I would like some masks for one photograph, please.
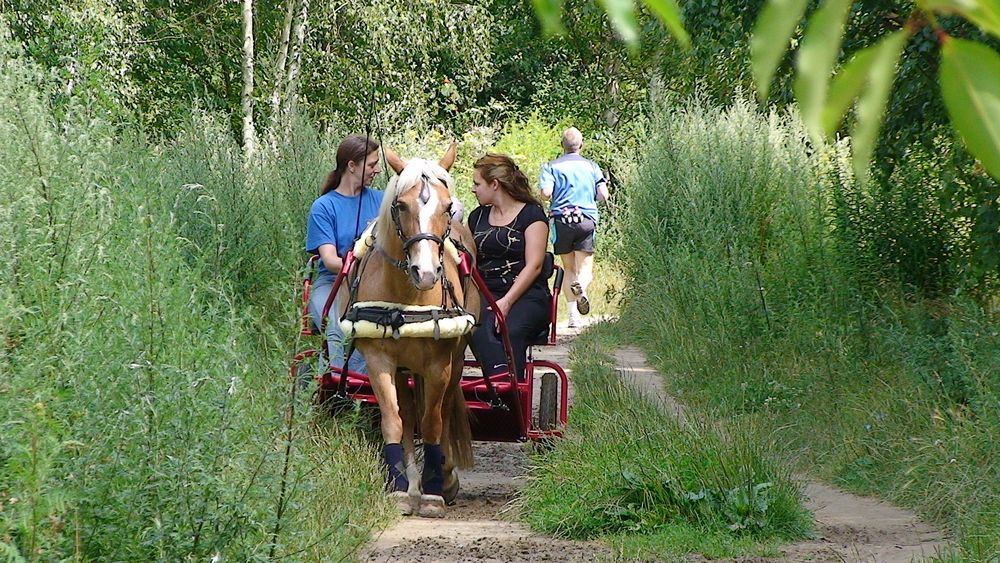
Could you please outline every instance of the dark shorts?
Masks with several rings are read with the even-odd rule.
[[[596,244],[596,224],[592,219],[585,217],[578,223],[565,222],[558,216],[553,216],[550,220],[550,236],[553,247],[553,253],[557,255],[567,254],[573,251],[578,251],[594,253]]]

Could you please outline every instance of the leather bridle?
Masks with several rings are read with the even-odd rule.
[[[445,209],[444,214],[449,217],[445,231],[441,236],[428,232],[419,232],[409,237],[405,235],[401,224],[398,192],[391,205],[390,213],[394,228],[398,237],[403,244],[403,259],[399,260],[389,256],[382,246],[378,245],[378,250],[389,263],[404,271],[408,271],[410,266],[409,259],[410,255],[409,250],[415,243],[426,240],[436,243],[439,248],[438,266],[443,270],[444,250],[444,241],[449,238],[451,229],[450,209]],[[421,175],[420,199],[422,203],[426,203],[430,197],[430,178],[426,175]]]

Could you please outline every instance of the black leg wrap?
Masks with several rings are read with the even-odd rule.
[[[407,491],[409,487],[409,483],[406,474],[406,465],[404,459],[404,454],[402,445],[398,443],[393,444],[385,444],[384,449],[385,463],[388,469],[387,486],[390,491]]]
[[[422,474],[422,489],[424,494],[442,495],[444,486],[443,467],[445,459],[442,448],[440,444],[431,444],[423,443],[424,453],[424,462]]]

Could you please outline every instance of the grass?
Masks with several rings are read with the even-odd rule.
[[[751,438],[760,434],[741,427],[724,428],[703,421],[682,425],[619,380],[605,351],[619,343],[613,325],[603,324],[575,342],[573,363],[575,391],[571,432],[554,449],[535,457],[527,485],[519,501],[525,520],[536,530],[572,539],[604,539],[631,557],[680,556],[693,551],[717,557],[733,556],[745,553],[771,553],[772,542],[800,537],[809,532],[809,520],[799,502],[799,492],[774,454]]]
[[[987,562],[999,553],[1000,465],[996,445],[1000,383],[994,369],[1000,349],[996,331],[997,313],[989,304],[965,296],[925,299],[881,277],[852,251],[856,232],[833,220],[846,173],[844,146],[807,153],[794,118],[758,115],[743,104],[723,110],[694,106],[675,111],[659,125],[639,173],[629,185],[628,214],[621,227],[630,252],[625,259],[629,287],[619,330],[643,347],[656,368],[667,375],[671,392],[686,404],[731,422],[766,429],[799,468],[857,492],[875,494],[912,509],[956,535],[962,559]]]
[[[374,447],[350,428],[317,430],[308,397],[290,395],[286,372],[297,334],[293,289],[298,285],[304,218],[331,150],[317,135],[303,134],[281,149],[247,163],[217,117],[197,111],[178,139],[155,146],[127,123],[112,124],[78,99],[58,114],[48,105],[51,84],[8,43],[0,39],[0,278],[0,498],[0,551],[10,560],[250,560],[305,557],[332,561],[350,555],[390,513],[381,498],[381,470]]]
[[[807,149],[795,116],[761,115],[744,103],[723,110],[696,105],[666,109],[652,127],[645,153],[619,195],[613,230],[622,233],[616,247],[623,281],[607,272],[612,260],[600,261],[600,283],[622,283],[621,321],[583,336],[574,352],[574,374],[579,388],[568,437],[536,461],[522,504],[528,521],[538,529],[570,537],[601,537],[627,558],[681,557],[694,552],[717,558],[768,554],[781,539],[803,533],[790,503],[773,536],[735,534],[685,512],[680,500],[693,491],[726,489],[708,476],[724,467],[748,467],[748,459],[758,460],[768,482],[777,482],[789,467],[856,492],[873,494],[914,510],[956,537],[957,549],[942,560],[995,561],[1000,551],[1000,450],[996,446],[1000,422],[1000,383],[995,368],[1000,357],[995,299],[985,296],[922,296],[882,275],[894,268],[871,267],[871,256],[858,256],[858,245],[875,248],[894,242],[862,239],[885,236],[883,231],[854,224],[842,207],[860,191],[851,183],[846,146]],[[640,345],[673,394],[694,412],[725,423],[701,426],[698,439],[684,440],[685,430],[657,417],[654,409],[614,383],[605,351],[625,342]],[[683,481],[686,467],[709,483]]]

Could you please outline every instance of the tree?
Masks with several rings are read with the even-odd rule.
[[[957,15],[971,22],[988,34],[1000,39],[1000,4],[995,0],[918,0],[898,29],[882,37],[877,44],[863,49],[844,64],[836,79],[832,80],[852,3],[848,0],[824,0],[810,17],[796,57],[795,95],[806,126],[815,139],[831,136],[836,131],[848,110],[856,103],[855,122],[852,132],[855,173],[858,178],[866,179],[898,63],[908,41],[926,26],[930,26],[939,42],[942,56],[939,78],[946,107],[952,123],[968,148],[995,180],[1000,180],[1000,57],[995,50],[981,43],[952,37],[939,22],[939,17]],[[767,97],[771,81],[806,10],[810,0],[768,0],[755,23],[751,46],[754,77],[762,100]],[[609,0],[601,3],[623,40],[633,45],[639,42],[633,0]],[[640,0],[640,4],[651,10],[682,44],[688,44],[687,34],[680,22],[680,8],[671,0]],[[533,5],[543,26],[551,33],[563,33],[560,17],[562,0],[534,0]]]
[[[243,40],[243,79],[242,102],[243,136],[244,154],[249,157],[255,152],[257,143],[253,109],[254,105],[253,97],[254,85],[254,48],[253,25],[253,0],[243,0],[242,4]]]

